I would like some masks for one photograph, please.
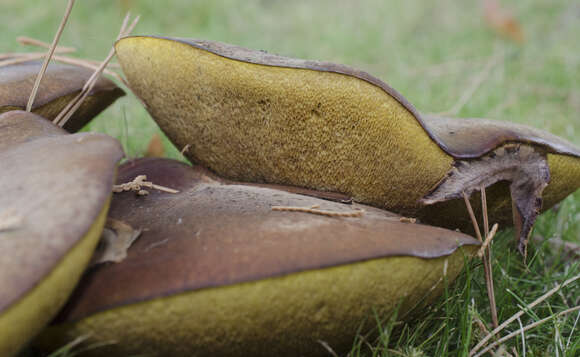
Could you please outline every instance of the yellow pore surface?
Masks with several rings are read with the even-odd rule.
[[[334,73],[253,64],[229,59],[171,40],[142,37],[122,39],[116,46],[118,56],[132,89],[142,98],[153,117],[179,149],[189,144],[189,158],[210,168],[223,176],[243,181],[287,184],[346,193],[363,202],[386,208],[415,208],[418,200],[442,178],[450,168],[452,158],[446,154],[431,140],[412,114],[381,88],[355,77]]]
[[[465,254],[474,253],[475,245],[459,249],[451,256],[432,259],[423,259],[412,257],[391,257],[317,270],[308,271],[247,283],[183,293],[119,307],[95,314],[77,322],[51,327],[39,339],[39,344],[57,346],[81,336],[90,336],[86,343],[106,344],[91,351],[96,356],[126,356],[130,355],[175,356],[297,356],[321,355],[325,352],[317,341],[322,339],[337,351],[344,351],[350,348],[362,325],[363,333],[376,326],[376,318],[387,318],[401,302],[398,314],[400,318],[419,305],[423,306],[442,291],[444,270],[450,283],[462,268]]]
[[[579,188],[580,186],[580,158],[566,155],[556,154],[548,154],[547,156],[550,169],[551,180],[549,184],[545,189],[543,193],[543,208],[547,209],[551,207]]]
[[[52,319],[68,298],[89,261],[100,237],[106,218],[109,205],[109,200],[103,208],[101,212],[86,234],[50,273],[32,290],[25,296],[0,314],[0,356],[6,357],[14,355]]]

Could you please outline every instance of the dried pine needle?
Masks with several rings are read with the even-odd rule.
[[[580,311],[580,305],[565,310],[547,317],[543,319],[539,320],[524,327],[522,327],[518,330],[514,331],[494,342],[488,345],[477,353],[471,353],[470,351],[470,356],[477,357],[481,356],[493,348],[525,331],[532,329],[548,321],[552,320],[556,318],[576,311]]]
[[[488,245],[487,249],[483,248],[483,254],[481,257],[483,264],[487,291],[492,319],[492,321],[494,328],[498,326],[497,310],[493,282],[492,269],[490,256],[491,252]],[[463,198],[475,232],[478,240],[484,245],[480,229],[468,196],[464,191],[463,194]],[[481,196],[483,216],[484,226],[484,232],[489,232],[487,210],[487,203],[485,187],[481,186]]]
[[[478,258],[483,258],[484,255],[486,250],[497,232],[498,228],[498,224],[496,222],[489,233],[486,238],[477,254]]]
[[[180,156],[181,155],[183,156],[185,152],[187,152],[189,150],[190,146],[190,144],[186,144],[182,149],[180,152]]]
[[[575,282],[580,279],[580,274],[569,279],[562,283],[557,285],[553,288],[522,309],[517,313],[503,322],[502,324],[495,328],[480,341],[478,343],[475,347],[473,347],[469,353],[469,356],[480,355],[482,354],[481,349],[486,345],[488,341],[496,335],[503,330],[510,324],[518,318],[535,307],[536,306],[566,286]],[[563,312],[559,313],[562,314]]]
[[[56,33],[47,55],[43,63],[40,71],[37,77],[35,82],[26,107],[26,111],[30,112],[36,96],[41,81],[44,74],[57,46],[59,40],[73,7],[75,0],[69,0],[62,20]]]
[[[284,206],[273,206],[270,208],[274,211],[300,212],[333,217],[361,217],[365,212],[363,209],[350,212],[344,212],[330,211],[322,210],[311,207],[306,207]]]
[[[89,94],[97,81],[100,75],[111,60],[115,54],[115,50],[113,46],[108,55],[98,67],[90,78],[88,79],[80,93],[78,93],[56,117],[53,121],[54,124],[63,127],[81,105],[85,99]],[[127,26],[130,16],[129,12],[124,18],[117,40],[129,35],[139,20],[139,15],[134,19],[131,25]]]
[[[46,49],[50,49],[51,45],[51,44],[44,42],[40,40],[25,36],[20,36],[16,38],[17,42],[23,45],[27,45],[45,48]],[[55,53],[64,53],[77,52],[76,48],[72,47],[57,46],[53,49]]]

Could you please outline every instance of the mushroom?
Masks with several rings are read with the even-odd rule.
[[[319,355],[325,351],[317,341],[323,340],[339,353],[347,351],[362,324],[363,333],[377,326],[373,316],[388,316],[398,309],[398,317],[409,317],[431,302],[460,271],[466,258],[476,251],[480,242],[464,234],[440,228],[405,222],[401,217],[374,207],[336,202],[286,191],[285,187],[272,188],[236,183],[221,179],[199,166],[191,167],[175,160],[148,158],[128,162],[119,167],[118,183],[130,182],[144,174],[153,184],[175,189],[179,193],[169,193],[153,189],[145,197],[132,192],[116,193],[113,198],[109,218],[142,231],[121,262],[97,265],[87,272],[69,302],[55,322],[37,339],[37,345],[48,351],[80,336],[88,336],[86,343],[102,346],[86,353],[96,355],[119,356],[138,354],[173,356],[268,356],[275,355],[302,356]]]
[[[0,115],[0,251],[3,255],[0,264],[0,356],[14,356],[24,344],[41,330],[55,315],[67,300],[86,266],[98,241],[107,215],[116,166],[123,153],[119,143],[111,137],[101,134],[85,133],[70,135],[38,115],[26,112],[8,112]]]
[[[430,223],[453,229],[467,229],[471,221],[463,205],[462,193],[469,195],[483,188],[489,188],[488,201],[491,221],[507,226],[513,215],[520,251],[524,252],[531,229],[539,211],[550,207],[580,187],[580,149],[558,137],[533,128],[496,121],[435,119],[422,116],[403,96],[380,80],[364,72],[338,64],[289,58],[213,41],[145,36],[132,36],[115,43],[119,61],[132,89],[141,99],[154,119],[178,148],[188,146],[187,157],[225,177],[241,181],[273,183],[343,193],[359,202],[417,217]]]
[[[49,64],[41,82],[38,93],[32,107],[33,112],[50,120],[54,119],[60,112],[81,90],[87,81],[93,75],[93,70],[78,66],[52,63]],[[0,114],[12,110],[25,110],[33,85],[42,65],[40,61],[30,61],[16,64],[0,67]],[[125,94],[123,90],[110,80],[104,77],[100,77],[89,95],[72,117],[68,120],[64,127],[68,132],[75,132],[79,130],[93,118],[110,105],[117,99]]]

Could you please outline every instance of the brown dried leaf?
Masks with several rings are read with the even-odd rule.
[[[501,36],[506,37],[515,42],[521,44],[526,40],[520,24],[511,12],[502,7],[499,0],[483,0],[484,18],[489,27]]]
[[[127,251],[143,231],[139,229],[135,229],[128,224],[122,221],[108,218],[98,246],[94,254],[90,265],[93,266],[103,263],[110,262],[118,263],[124,260],[127,256]]]
[[[165,150],[160,135],[156,132],[151,138],[144,154],[145,157],[164,157],[165,155]]]

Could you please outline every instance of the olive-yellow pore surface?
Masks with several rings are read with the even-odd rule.
[[[17,353],[24,344],[38,333],[55,315],[65,302],[78,281],[92,254],[102,231],[109,205],[108,200],[98,217],[86,234],[62,260],[38,285],[5,311],[0,312],[0,356],[11,356]]]
[[[228,59],[180,42],[164,39],[137,37],[120,40],[116,46],[118,57],[132,89],[146,104],[149,111],[163,130],[180,149],[189,144],[188,157],[227,177],[242,181],[280,183],[346,193],[361,201],[382,207],[397,208],[416,208],[418,200],[446,175],[453,160],[432,141],[412,114],[381,88],[355,77],[335,73],[260,65]]]
[[[463,265],[465,254],[472,253],[476,246],[469,246],[458,250],[450,256],[433,259],[423,259],[411,257],[391,257],[317,270],[308,271],[246,283],[183,293],[110,309],[75,322],[51,327],[44,332],[37,341],[40,346],[55,348],[79,336],[90,336],[88,343],[113,343],[93,350],[93,355],[122,356],[137,354],[156,356],[297,356],[324,355],[325,351],[317,341],[323,340],[340,353],[350,348],[359,328],[364,323],[363,333],[376,326],[375,316],[388,317],[402,300],[401,311],[407,311],[415,306],[429,303],[429,297],[437,296],[443,287],[442,278],[446,270],[448,281],[453,281]]]
[[[551,207],[563,199],[576,189],[580,188],[580,158],[571,156],[556,154],[548,154],[547,157],[550,170],[551,179],[549,184],[545,189],[543,193],[544,209]]]

